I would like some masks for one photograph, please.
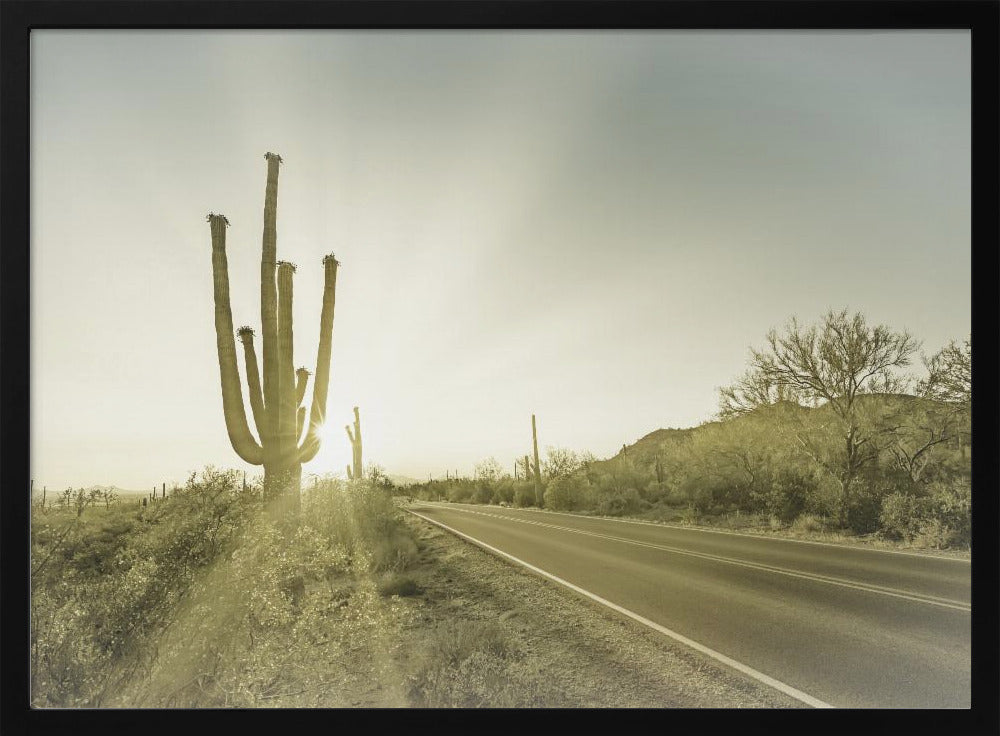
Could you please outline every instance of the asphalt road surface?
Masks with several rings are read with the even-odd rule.
[[[804,707],[885,708],[966,708],[971,706],[971,564],[966,560],[752,536],[539,511],[458,504],[413,503],[410,510],[517,559],[595,599],[796,698]]]

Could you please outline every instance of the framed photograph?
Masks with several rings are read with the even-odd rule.
[[[519,723],[657,724],[682,713],[694,723],[808,731],[886,729],[902,712],[925,726],[971,733],[996,729],[997,2],[682,3],[3,3],[3,385],[5,594],[22,613],[4,617],[5,670],[4,717],[12,728],[132,728],[149,719],[206,724],[280,711],[312,719],[330,709],[431,727],[518,727]]]

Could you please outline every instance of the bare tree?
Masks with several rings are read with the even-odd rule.
[[[930,376],[918,385],[918,392],[925,397],[952,404],[967,406],[971,404],[972,382],[971,359],[971,337],[959,342],[954,340],[930,358],[923,358]]]
[[[584,464],[584,459],[572,450],[548,446],[546,450],[547,459],[541,464],[547,478],[568,477],[582,468]]]
[[[502,465],[495,458],[491,456],[476,464],[474,470],[474,476],[476,480],[491,482],[497,482],[504,474]]]
[[[832,473],[841,487],[841,524],[845,523],[851,486],[862,468],[879,456],[876,441],[886,429],[871,417],[871,405],[864,406],[863,395],[899,393],[907,387],[907,379],[896,371],[907,366],[920,344],[905,331],[895,332],[883,325],[870,326],[861,312],[850,316],[846,309],[838,312],[829,311],[816,326],[804,327],[793,317],[782,336],[775,329],[768,332],[766,348],[752,349],[750,369],[732,386],[721,390],[721,414],[726,415],[740,414],[785,399],[800,404],[825,405],[836,425],[823,428],[841,437],[843,451]],[[799,441],[811,456],[830,470],[830,462],[809,451],[806,440],[800,436]]]
[[[747,371],[732,385],[720,389],[720,417],[728,418],[749,413],[759,407],[790,401],[799,403],[801,399],[790,385],[777,382],[771,375],[752,368]]]
[[[921,397],[944,403],[950,409],[946,414],[945,440],[956,438],[961,452],[964,459],[966,445],[971,436],[972,358],[971,337],[959,342],[954,340],[930,358],[924,357],[923,361],[928,371],[929,376],[918,384],[917,391]]]
[[[956,438],[962,427],[957,414],[938,405],[933,405],[911,396],[912,401],[907,401],[895,414],[888,418],[892,430],[886,448],[893,464],[908,477],[912,487],[916,487],[923,479],[926,471],[933,461],[936,448]]]

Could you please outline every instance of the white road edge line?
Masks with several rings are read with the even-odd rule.
[[[553,581],[667,636],[716,660],[805,704],[815,708],[832,708],[836,707],[754,669],[625,608],[603,598],[518,558],[472,537],[438,521],[406,508],[406,511],[442,528],[482,548],[522,566],[543,577]]]
[[[513,522],[539,526],[663,551],[792,577],[888,596],[965,612],[971,612],[971,605],[964,602],[872,584],[856,582],[818,574],[804,572],[705,553],[696,552],[666,545],[635,540],[532,520],[462,508],[451,508],[452,511],[500,519]]]

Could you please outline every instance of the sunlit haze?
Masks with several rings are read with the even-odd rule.
[[[277,214],[278,258],[295,262],[294,363],[315,370],[325,253],[340,259],[325,445],[303,473],[344,472],[352,453],[344,428],[360,406],[366,461],[415,479],[471,470],[490,455],[507,467],[531,449],[531,414],[537,414],[539,443],[607,456],[659,427],[692,427],[716,415],[719,389],[746,368],[749,349],[793,315],[812,323],[831,307],[863,311],[871,322],[911,331],[929,354],[970,332],[970,34],[966,32],[439,32],[41,31],[31,33],[31,455],[35,487],[110,485],[132,490],[181,481],[206,465],[259,471],[241,462],[229,444],[223,416],[214,322],[209,211],[228,216],[227,248],[234,324],[259,327],[261,233],[267,150],[282,155]]]

